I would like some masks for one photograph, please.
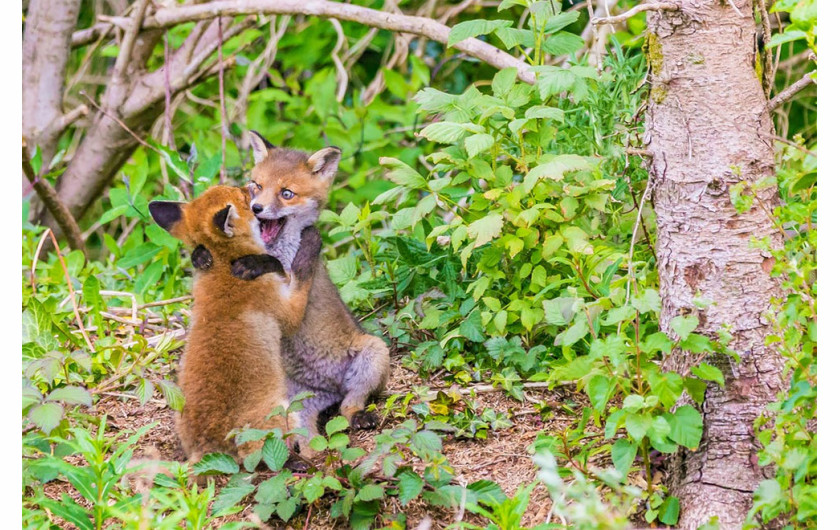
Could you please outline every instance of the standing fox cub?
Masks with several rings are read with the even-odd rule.
[[[274,407],[289,405],[289,390],[280,349],[284,339],[294,334],[300,325],[321,246],[320,236],[314,228],[304,231],[296,256],[286,268],[276,259],[266,255],[257,220],[251,211],[248,194],[239,187],[215,186],[190,203],[155,201],[148,206],[153,218],[162,227],[189,246],[203,248],[218,264],[210,270],[196,274],[194,285],[194,306],[185,352],[181,360],[178,381],[185,395],[185,406],[176,420],[177,431],[189,460],[195,462],[206,452],[223,451],[243,457],[256,449],[248,444],[236,448],[227,435],[231,430],[249,425],[255,428],[281,428],[286,431],[300,426],[300,419],[293,414],[287,420],[280,416],[266,419]],[[238,277],[254,278],[246,282]],[[292,271],[288,278],[283,270]]]
[[[323,263],[318,261],[312,267],[313,280],[303,319],[296,333],[283,335],[281,340],[284,366],[289,378],[290,396],[305,391],[314,392],[314,396],[304,401],[299,421],[313,437],[316,433],[319,412],[340,403],[340,411],[354,429],[375,427],[378,422],[377,416],[364,410],[368,398],[382,390],[389,376],[389,349],[383,340],[364,331],[343,302]],[[255,160],[251,181],[246,188],[250,198],[250,207],[259,221],[261,238],[269,255],[276,257],[288,270],[304,247],[307,231],[312,229],[327,198],[328,189],[337,171],[341,151],[334,147],[325,148],[310,156],[302,152],[275,147],[256,132],[251,131],[251,142]],[[192,259],[197,268],[212,268],[212,261],[197,251]],[[257,276],[261,271],[241,271],[244,276]]]

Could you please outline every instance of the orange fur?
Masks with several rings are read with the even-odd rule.
[[[271,410],[278,405],[288,406],[287,378],[281,360],[281,339],[297,330],[303,316],[311,281],[297,282],[279,274],[267,274],[249,282],[231,276],[231,261],[246,255],[265,253],[256,220],[249,208],[247,193],[239,188],[218,186],[209,189],[197,199],[181,206],[181,218],[164,228],[190,246],[203,245],[212,253],[216,266],[206,272],[197,272],[194,284],[195,299],[185,352],[181,360],[178,381],[185,395],[185,407],[176,420],[177,431],[190,461],[197,461],[204,453],[216,451],[228,452],[242,458],[255,448],[246,445],[237,449],[228,435],[232,429],[243,427],[292,429],[298,426],[298,418],[293,415],[287,420],[281,416],[265,419]],[[229,207],[225,228],[221,229],[214,218]],[[150,207],[154,216],[162,207],[153,203]],[[164,205],[171,211],[172,203]]]

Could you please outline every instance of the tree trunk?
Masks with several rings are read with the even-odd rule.
[[[22,68],[23,73],[22,94],[22,132],[29,146],[40,146],[45,169],[56,151],[56,145],[62,129],[61,124],[63,113],[62,104],[66,66],[70,49],[71,38],[79,15],[81,0],[32,0],[27,14],[23,43]]]
[[[764,477],[757,465],[753,421],[782,387],[782,361],[776,351],[764,343],[772,328],[762,315],[770,308],[771,298],[780,294],[779,284],[769,277],[772,259],[750,245],[751,238],[769,238],[775,246],[782,242],[769,215],[779,200],[775,185],[757,192],[752,208],[739,215],[730,202],[729,187],[743,181],[753,183],[774,174],[774,151],[769,139],[772,125],[760,79],[755,70],[755,23],[750,0],[678,0],[679,11],[650,12],[648,47],[651,87],[646,129],[652,155],[653,198],[658,228],[657,255],[662,297],[661,329],[670,333],[669,323],[674,316],[693,314],[699,318],[698,332],[714,338],[723,325],[734,336],[729,346],[739,354],[740,363],[722,356],[703,359],[718,366],[725,374],[725,389],[710,382],[703,407],[704,435],[697,452],[682,451],[672,459],[668,476],[670,492],[681,499],[680,528],[693,529],[717,515],[721,529],[740,528],[752,501],[752,493]],[[693,354],[676,350],[666,362],[668,368],[685,374],[697,360]],[[701,309],[694,304],[696,297],[712,303]]]

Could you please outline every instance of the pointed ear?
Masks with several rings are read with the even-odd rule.
[[[332,181],[336,173],[341,156],[341,150],[336,147],[328,147],[315,152],[307,161],[307,165],[316,176],[323,180]]]
[[[268,153],[269,149],[275,147],[271,143],[254,130],[249,130],[249,136],[254,158],[254,163],[257,164],[264,160]]]
[[[155,222],[164,229],[171,233],[175,225],[183,219],[183,207],[185,203],[173,201],[153,201],[149,203],[149,210]]]
[[[228,237],[233,237],[234,234],[233,229],[233,220],[237,218],[237,214],[235,208],[230,204],[218,211],[213,217],[213,221],[214,225]]]

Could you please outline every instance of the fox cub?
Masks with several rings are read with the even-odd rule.
[[[313,437],[316,433],[319,413],[339,403],[340,411],[354,429],[373,429],[378,423],[377,416],[364,410],[368,398],[384,389],[389,376],[389,349],[383,340],[364,331],[343,302],[323,263],[319,261],[314,264],[312,285],[302,322],[296,333],[281,338],[284,366],[289,379],[290,396],[305,391],[313,392],[314,396],[304,401],[304,408],[300,415],[301,423]],[[256,132],[251,131],[251,140],[255,161],[251,181],[246,187],[250,200],[250,208],[259,220],[261,237],[268,254],[277,258],[288,269],[303,247],[306,232],[311,229],[326,201],[329,187],[337,171],[341,151],[334,147],[328,147],[311,155],[298,151],[275,147]],[[202,259],[201,253],[194,253],[196,267],[211,267],[212,260]],[[248,271],[251,277],[257,272]]]
[[[153,218],[162,227],[189,246],[201,246],[216,263],[210,270],[196,273],[194,284],[194,305],[186,348],[181,360],[178,381],[185,395],[185,406],[175,422],[178,435],[190,461],[195,462],[206,452],[225,451],[241,458],[256,449],[247,444],[237,449],[227,435],[232,429],[241,427],[294,429],[302,424],[298,416],[266,418],[277,405],[288,406],[290,391],[280,349],[284,339],[295,334],[300,325],[321,247],[321,238],[314,228],[303,232],[297,255],[287,267],[266,254],[258,223],[251,210],[247,192],[236,187],[215,186],[190,203],[155,201],[148,205]]]

